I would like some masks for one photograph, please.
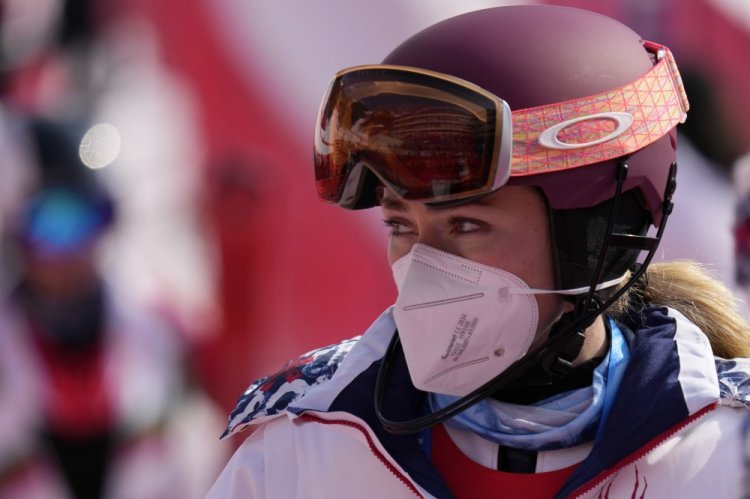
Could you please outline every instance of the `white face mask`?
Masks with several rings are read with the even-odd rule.
[[[393,263],[392,268],[399,294],[393,313],[413,384],[421,390],[458,396],[464,396],[501,373],[527,352],[536,333],[539,315],[535,294],[579,294],[588,292],[589,287],[570,290],[546,290],[530,289],[522,279],[500,269],[488,266],[421,244],[415,244],[410,253]],[[599,290],[622,282],[622,278],[599,285]]]

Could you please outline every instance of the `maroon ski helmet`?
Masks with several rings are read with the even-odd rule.
[[[541,5],[524,5],[493,8],[464,14],[436,24],[411,37],[388,55],[382,63],[423,68],[458,77],[478,85],[505,100],[514,111],[580,98],[618,88],[638,78],[654,66],[653,55],[647,51],[641,38],[628,27],[606,16],[575,8]],[[614,176],[603,173],[607,166],[615,165],[616,159],[558,173],[516,177],[512,171],[510,185],[515,183],[537,185],[542,188],[552,207],[558,209],[589,207],[611,197],[614,192]],[[675,161],[675,142],[673,131],[639,151],[628,162],[630,169],[625,191],[636,186],[641,189],[654,223],[660,221],[663,190],[670,164]]]
[[[406,40],[385,58],[384,64],[416,67],[450,75],[466,80],[500,97],[514,111],[570,101],[620,88],[636,80],[654,67],[657,55],[647,50],[649,45],[628,27],[608,17],[588,11],[560,6],[525,5],[492,8],[460,15],[431,26]],[[623,158],[610,159],[560,171],[518,175],[512,170],[507,185],[530,185],[540,188],[548,202],[556,255],[558,285],[565,289],[589,285],[593,273],[616,186],[616,171]],[[657,225],[661,222],[665,190],[671,166],[676,160],[676,133],[673,125],[644,146],[627,154],[628,175],[623,188],[625,196],[621,215],[615,223],[619,233],[644,235],[650,224]],[[618,278],[635,260],[638,252],[630,250],[612,250],[605,261],[603,280]]]
[[[443,408],[410,420],[391,420],[382,409],[391,368],[401,346],[396,333],[384,355],[376,381],[374,406],[377,418],[388,432],[415,433],[447,419],[527,375],[534,382],[548,383],[566,376],[580,353],[588,326],[640,278],[654,255],[672,207],[671,197],[675,183],[675,126],[685,118],[688,105],[674,60],[666,47],[642,40],[636,33],[615,20],[591,12],[563,7],[535,5],[499,7],[465,14],[440,22],[412,36],[387,56],[381,65],[356,67],[337,73],[321,108],[315,136],[315,163],[318,192],[322,199],[355,209],[374,205],[378,181],[406,199],[427,203],[461,203],[509,185],[527,185],[540,189],[547,201],[558,290],[580,288],[587,291],[568,298],[576,305],[556,322],[545,342],[479,388]],[[597,285],[622,277],[643,251],[647,252],[639,267],[619,289]],[[656,236],[646,234],[651,226],[657,227]]]

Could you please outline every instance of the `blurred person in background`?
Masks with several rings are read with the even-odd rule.
[[[390,232],[388,255],[399,297],[362,336],[307,353],[249,387],[231,415],[225,436],[251,430],[209,493],[209,497],[742,497],[746,476],[742,435],[750,401],[750,325],[738,314],[733,294],[691,262],[651,264],[674,206],[672,197],[677,185],[676,126],[686,118],[688,104],[674,59],[666,47],[646,40],[613,19],[582,10],[538,5],[488,9],[451,18],[415,34],[390,53],[382,64],[340,70],[329,87],[316,122],[315,171],[320,199],[354,210],[379,205]]]
[[[81,161],[78,147],[81,141],[72,128],[42,120],[28,121],[32,157],[38,167],[36,184],[8,223],[5,235],[13,251],[4,255],[16,273],[6,280],[6,289],[0,307],[0,497],[98,498],[123,497],[144,498],[191,497],[190,482],[180,454],[184,450],[172,436],[170,424],[180,412],[187,385],[182,339],[172,325],[154,314],[126,302],[100,270],[100,247],[117,218],[114,199]]]
[[[194,374],[197,345],[211,307],[210,262],[197,248],[206,236],[197,222],[193,184],[201,141],[188,133],[197,120],[184,109],[191,96],[161,64],[154,37],[138,18],[122,17],[116,4],[94,0],[0,1],[0,249],[0,443],[0,497],[202,497],[227,456],[214,439],[224,420]],[[83,166],[80,152],[88,147],[88,168],[103,167],[95,136],[63,123],[89,123],[106,120],[88,131],[109,130],[123,147],[114,165],[95,172]]]

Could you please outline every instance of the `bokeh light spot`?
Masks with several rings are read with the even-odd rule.
[[[102,123],[93,126],[86,132],[81,141],[79,149],[79,154],[83,163],[90,168],[95,169],[102,168],[112,163],[117,157],[120,151],[121,145],[121,137],[118,129],[113,125],[106,123]]]

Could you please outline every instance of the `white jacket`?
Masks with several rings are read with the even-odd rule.
[[[747,360],[715,361],[705,335],[676,311],[652,308],[643,324],[627,326],[632,357],[606,425],[605,436],[587,447],[541,452],[537,462],[559,463],[558,468],[582,461],[558,497],[736,498],[745,496],[744,450],[750,364]],[[361,339],[312,352],[292,363],[278,375],[264,379],[250,387],[231,416],[227,436],[251,426],[255,430],[238,449],[207,496],[211,498],[339,498],[452,497],[423,454],[403,452],[408,437],[389,436],[371,420],[372,374],[395,328],[390,313],[384,313]]]

